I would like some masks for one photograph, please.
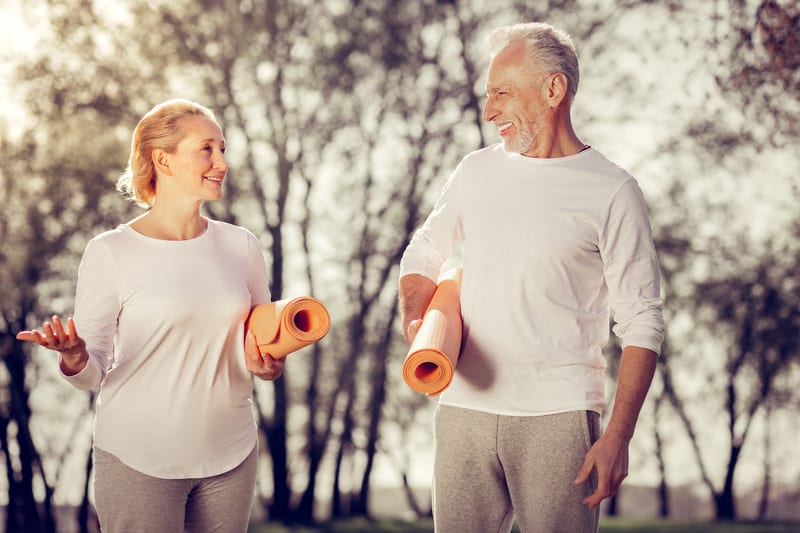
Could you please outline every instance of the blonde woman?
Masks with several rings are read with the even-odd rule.
[[[283,361],[261,356],[250,334],[245,338],[243,323],[252,307],[270,300],[265,262],[256,237],[246,229],[209,219],[200,212],[204,202],[221,199],[227,172],[224,135],[211,110],[196,103],[178,98],[159,104],[143,117],[134,131],[129,165],[117,184],[121,191],[148,210],[140,216],[92,239],[87,245],[78,272],[74,317],[64,322],[56,315],[39,330],[20,332],[17,337],[59,352],[59,367],[64,378],[79,389],[99,389],[94,429],[95,503],[104,532],[191,531],[246,532],[255,488],[257,464],[257,432],[251,407],[252,374],[264,380],[278,379],[283,372]]]

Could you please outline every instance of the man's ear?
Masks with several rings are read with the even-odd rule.
[[[160,149],[153,150],[151,155],[152,161],[158,174],[167,175],[172,175],[170,164],[171,164],[169,155],[164,150]]]
[[[567,98],[568,92],[568,81],[566,77],[563,73],[554,73],[549,76],[547,80],[546,91],[547,91],[546,95],[551,107],[557,107]]]

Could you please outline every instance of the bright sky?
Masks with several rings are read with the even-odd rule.
[[[25,56],[33,50],[36,39],[40,30],[33,25],[32,20],[42,20],[29,11],[24,12],[22,6],[23,0],[0,0],[0,121],[8,120],[12,125],[25,118],[19,106],[24,96],[17,91],[11,82],[14,61],[10,58],[18,59],[20,55]]]

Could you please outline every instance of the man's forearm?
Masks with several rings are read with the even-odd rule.
[[[653,378],[657,363],[658,355],[651,350],[645,348],[633,346],[626,346],[622,352],[616,391],[612,414],[605,431],[606,435],[615,437],[623,441],[628,442],[632,439],[638,417]]]
[[[436,288],[436,283],[429,278],[418,274],[408,274],[400,278],[399,285],[399,301],[404,335],[408,341],[408,328],[410,323],[415,320],[422,318],[426,309],[430,302]]]

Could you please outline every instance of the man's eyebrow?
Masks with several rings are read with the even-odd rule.
[[[487,84],[486,89],[487,93],[491,92],[508,91],[513,90],[514,84],[505,82],[507,83],[503,83],[491,86]]]

